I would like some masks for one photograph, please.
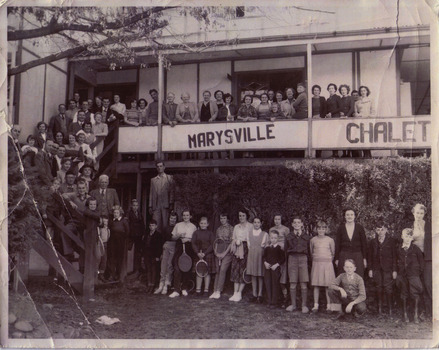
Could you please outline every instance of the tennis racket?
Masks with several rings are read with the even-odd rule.
[[[229,245],[226,241],[220,238],[219,238],[215,240],[214,245],[214,252],[217,257],[218,257],[218,254],[220,254],[224,253],[227,249]],[[221,264],[222,259],[218,258],[219,267]]]
[[[243,274],[243,279],[246,284],[250,284],[252,281],[252,276],[247,274],[247,269],[244,269]]]
[[[179,257],[178,261],[178,265],[179,269],[183,272],[188,272],[191,270],[192,266],[192,260],[189,255],[185,252],[185,243],[183,243],[183,252],[181,256]]]
[[[195,269],[196,272],[199,277],[203,278],[207,276],[208,274],[208,265],[206,261],[202,258],[197,262]],[[201,251],[200,251],[201,253],[203,252]]]

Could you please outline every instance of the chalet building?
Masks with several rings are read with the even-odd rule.
[[[9,101],[10,122],[21,124],[23,138],[32,133],[38,120],[48,121],[59,105],[78,92],[83,100],[99,95],[110,98],[117,93],[128,107],[132,98],[144,98],[150,103],[149,89],[157,89],[162,101],[168,92],[174,92],[178,104],[182,93],[189,93],[193,102],[201,102],[203,91],[208,90],[213,94],[217,89],[231,93],[238,105],[246,93],[252,95],[256,104],[262,93],[270,89],[276,91],[306,83],[309,98],[313,84],[321,85],[324,98],[329,96],[326,88],[329,83],[349,85],[352,91],[363,85],[368,86],[377,114],[371,118],[329,119],[312,118],[310,98],[308,104],[308,118],[299,120],[186,124],[173,127],[163,126],[120,127],[115,142],[106,147],[103,157],[109,159],[100,170],[112,174],[112,185],[118,189],[125,207],[133,197],[142,198],[143,209],[147,207],[149,180],[155,173],[154,158],[166,159],[167,172],[171,173],[203,170],[220,171],[236,167],[284,164],[300,157],[315,157],[315,150],[323,150],[323,157],[330,156],[332,150],[372,150],[372,156],[429,155],[431,146],[431,108],[430,63],[432,39],[431,10],[424,2],[407,0],[397,3],[379,1],[331,2],[318,0],[306,5],[286,7],[239,7],[216,27],[205,27],[190,16],[183,16],[178,9],[166,11],[164,17],[169,16],[170,26],[164,29],[157,48],[140,41],[132,44],[139,56],[134,63],[111,67],[102,57],[78,57],[35,67],[10,79]],[[9,62],[25,63],[54,49],[43,45],[35,46],[30,39],[9,47]],[[204,153],[205,157],[185,158],[181,154]],[[253,152],[253,158],[242,158],[242,152]],[[10,21],[8,25],[18,27],[19,21]]]

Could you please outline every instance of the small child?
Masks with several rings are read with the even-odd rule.
[[[61,183],[65,183],[66,181],[66,173],[70,170],[72,162],[70,158],[63,157],[61,161],[61,169],[57,171],[57,177],[60,181]]]
[[[313,292],[314,296],[314,307],[312,308],[312,312],[318,312],[320,287],[324,287],[327,301],[327,311],[331,311],[331,305],[328,293],[328,287],[335,278],[334,266],[332,262],[335,254],[335,243],[333,239],[326,235],[328,232],[328,227],[326,222],[322,221],[318,221],[317,226],[317,236],[313,237],[310,242],[310,249],[312,257],[311,284],[314,288]]]
[[[307,313],[310,311],[306,305],[307,303],[307,285],[309,281],[308,262],[310,254],[309,248],[311,237],[303,231],[303,223],[301,217],[295,216],[292,221],[293,231],[288,234],[285,241],[285,251],[288,267],[288,273],[290,284],[290,289],[291,305],[287,307],[286,311],[290,312],[296,310],[296,293],[297,283],[299,282],[301,287],[302,307],[302,313]]]
[[[216,234],[216,238],[224,240],[228,245],[227,249],[221,254],[217,254],[217,259],[221,259],[221,266],[218,262],[216,265],[217,269],[214,284],[214,293],[208,298],[215,299],[219,299],[223,290],[225,282],[227,270],[231,267],[233,256],[231,252],[230,246],[233,236],[233,226],[230,225],[228,221],[228,216],[225,212],[220,215],[220,221],[221,225],[217,229]]]
[[[419,300],[423,292],[423,287],[421,279],[424,267],[424,260],[422,251],[416,245],[412,244],[413,238],[413,229],[407,228],[402,231],[401,236],[403,243],[397,250],[397,256],[398,272],[396,282],[396,284],[401,294],[401,298],[403,302],[403,314],[405,322],[409,322],[407,311],[407,299],[410,295],[414,302],[414,322],[419,324],[418,309]]]
[[[200,218],[199,226],[200,224],[200,229],[195,231],[193,234],[191,243],[193,251],[198,257],[194,263],[201,259],[205,260],[208,266],[208,274],[203,278],[197,275],[196,278],[196,296],[202,296],[201,288],[204,278],[204,293],[208,293],[211,279],[210,274],[215,272],[216,267],[215,264],[215,257],[213,251],[213,246],[215,239],[213,232],[207,229],[209,225],[208,218],[204,216]]]
[[[156,281],[156,273],[158,269],[160,262],[160,258],[162,254],[163,242],[162,235],[157,230],[157,220],[152,219],[149,224],[149,232],[144,237],[144,259],[146,271],[147,279],[147,285],[148,285],[146,293],[153,294]]]
[[[284,252],[285,246],[285,240],[286,236],[290,233],[290,229],[282,224],[282,214],[275,214],[273,219],[274,225],[269,231],[270,232],[275,229],[279,234],[278,243]],[[280,304],[282,308],[286,308],[288,303],[288,295],[287,282],[288,270],[286,266],[286,261],[280,265],[281,273],[280,282],[282,293]]]
[[[246,273],[252,277],[252,289],[253,295],[250,299],[250,302],[255,302],[262,303],[263,301],[262,295],[263,289],[263,285],[264,267],[262,259],[263,252],[268,240],[268,234],[261,229],[262,222],[260,218],[256,217],[253,220],[253,229],[249,236],[248,245],[248,249],[249,249],[247,262]]]
[[[366,310],[366,293],[363,278],[355,273],[356,267],[354,260],[350,259],[346,259],[344,265],[344,269],[345,273],[340,274],[329,287],[329,291],[328,292],[331,303],[332,311],[338,311],[337,319],[341,319],[345,316],[342,307],[345,307],[345,312],[349,314],[354,311],[354,315],[357,317],[363,314]]]
[[[273,121],[280,119],[285,119],[285,115],[284,114],[281,110],[280,106],[277,102],[273,102],[270,107],[270,109],[269,113],[267,117],[268,120]]]
[[[98,242],[99,248],[98,250],[100,254],[97,260],[97,264],[98,274],[99,279],[103,279],[103,275],[105,271],[106,267],[107,259],[107,243],[109,239],[110,235],[110,231],[108,226],[109,220],[108,216],[104,215],[101,218],[101,227],[98,227]]]
[[[276,230],[271,230],[269,236],[270,241],[270,245],[264,249],[263,255],[263,259],[265,268],[264,273],[264,278],[265,286],[267,294],[268,307],[272,308],[276,306],[278,302],[280,286],[281,269],[280,267],[285,260],[285,254],[282,248],[278,243],[279,236],[279,232]]]
[[[395,240],[387,234],[387,228],[383,221],[379,220],[376,225],[376,237],[372,239],[369,248],[369,262],[370,264],[369,277],[372,278],[376,289],[378,306],[378,313],[382,315],[383,293],[386,295],[390,315],[392,315],[392,306],[393,302],[392,293],[395,280],[397,276],[397,267],[396,244]]]

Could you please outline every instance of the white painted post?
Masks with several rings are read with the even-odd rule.
[[[162,54],[159,54],[158,61],[158,88],[159,92],[158,101],[158,136],[157,155],[157,159],[162,159],[162,141],[163,143],[162,136],[162,113],[164,97],[164,81],[163,62],[163,58]]]
[[[312,44],[307,42],[307,84],[308,118],[308,148],[306,154],[306,158],[310,158],[314,157],[312,149]]]

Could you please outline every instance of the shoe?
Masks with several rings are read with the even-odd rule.
[[[188,296],[188,292],[186,290],[182,290],[182,295],[184,296]]]
[[[164,287],[163,284],[160,284],[158,288],[154,291],[154,294],[160,294],[162,291]]]
[[[232,297],[229,298],[229,301],[235,301],[237,294],[235,291],[233,295],[232,296]]]
[[[311,313],[317,313],[318,311],[318,307],[313,307],[311,311],[313,312]]]
[[[253,303],[257,301],[258,297],[254,296],[253,296],[249,298],[249,302],[252,302]]]
[[[175,291],[169,295],[170,298],[174,298],[179,296],[181,295],[177,292]]]
[[[221,297],[221,293],[219,292],[215,292],[213,298],[214,299],[220,299]]]
[[[214,299],[216,295],[216,292],[213,292],[209,297],[209,299]]]
[[[242,294],[239,292],[238,292],[234,300],[232,301],[238,302],[242,300]]]
[[[296,310],[296,307],[292,306],[294,305],[289,305],[286,309],[287,312],[292,312]]]
[[[200,297],[204,294],[200,291],[196,291],[195,295],[196,297]]]
[[[307,306],[302,306],[302,313],[306,314],[309,313],[309,310]]]
[[[257,303],[259,304],[263,304],[263,297],[262,296],[258,296],[257,299]]]
[[[169,286],[165,285],[162,290],[161,293],[162,295],[166,295],[168,292],[168,287]]]

